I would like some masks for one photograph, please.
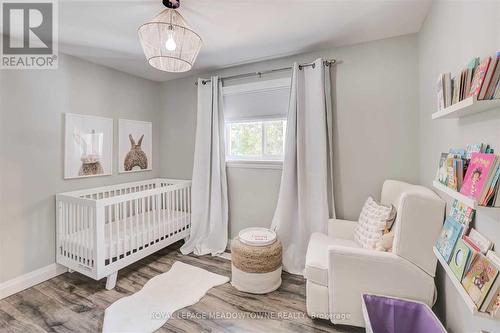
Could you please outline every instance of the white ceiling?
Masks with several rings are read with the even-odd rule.
[[[160,12],[164,8],[160,0],[59,0],[59,51],[152,80],[163,81],[204,71],[288,55],[413,33],[419,30],[428,11],[432,0],[346,0],[342,1],[330,0],[182,0],[180,11],[194,30],[201,35],[204,44],[193,70],[183,74],[172,74],[158,71],[147,64],[138,39],[137,28]]]

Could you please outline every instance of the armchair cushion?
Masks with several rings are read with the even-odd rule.
[[[330,237],[321,233],[312,233],[309,243],[306,257],[305,276],[308,280],[323,286],[328,286],[328,249],[330,245],[343,246],[356,248],[360,247],[352,240]]]
[[[329,255],[329,291],[330,313],[347,313],[351,316],[346,320],[331,319],[334,323],[358,326],[364,326],[364,321],[361,309],[361,295],[364,293],[384,295],[419,300],[431,306],[434,302],[435,290],[434,279],[423,270],[407,260],[393,253],[359,248],[351,248],[340,246],[332,245],[328,247]]]

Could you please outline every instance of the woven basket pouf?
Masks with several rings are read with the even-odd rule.
[[[281,285],[282,261],[282,246],[279,240],[269,245],[261,246],[256,246],[245,244],[235,237],[231,244],[232,277],[231,284],[238,290],[250,293],[259,294],[267,293],[275,290]]]

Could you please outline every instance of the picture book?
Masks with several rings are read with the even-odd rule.
[[[478,308],[481,308],[482,304],[494,282],[498,275],[498,268],[485,256],[481,254],[478,254],[473,261],[468,271],[462,281],[462,285]]]
[[[464,71],[464,85],[463,90],[464,88],[462,99],[466,98],[471,88],[471,85],[473,78],[480,63],[480,59],[478,57],[474,57],[468,64],[467,67]]]
[[[481,307],[478,309],[482,312],[487,312],[487,310],[490,304],[497,297],[496,293],[500,288],[500,278],[498,277],[497,277],[490,288],[490,290],[485,298],[483,303]],[[497,254],[493,251],[488,251],[486,258],[490,260],[490,263],[494,265],[498,271],[500,268],[500,259]]]
[[[457,77],[453,77],[452,80],[452,104],[454,104],[458,102],[459,101],[459,97],[460,87],[459,88],[460,83],[460,79]]]
[[[456,221],[465,226],[468,227],[474,216],[475,210],[459,201],[460,200],[454,200],[451,205],[450,212],[449,216],[453,217]],[[467,228],[464,228],[465,232]]]
[[[439,237],[436,243],[436,247],[439,252],[445,260],[447,262],[449,262],[454,248],[456,243],[462,232],[463,225],[455,221],[452,217],[448,216],[445,221]]]
[[[438,77],[437,84],[436,82],[437,90],[437,96],[438,106],[438,110],[441,110],[445,108],[445,101],[444,82],[444,74],[440,74]]]
[[[497,67],[498,59],[495,54],[492,58],[487,70],[482,84],[479,92],[477,96],[479,100],[483,100],[486,99],[489,86],[494,75]]]
[[[460,79],[459,90],[460,88],[459,95],[459,101],[463,100],[465,95],[466,87],[466,82],[467,70],[463,70],[461,73]]]
[[[484,153],[485,151],[485,147],[488,145],[481,143],[476,143],[474,144],[468,144],[466,147],[466,151],[465,158],[467,159],[471,159],[472,153]]]
[[[447,186],[448,182],[447,181],[447,169],[446,162],[448,154],[446,153],[442,153],[440,158],[439,165],[436,177],[436,180],[442,184],[446,186]]]
[[[486,194],[484,200],[485,201],[481,203],[484,205],[487,205],[494,206],[492,198],[493,199],[495,195],[495,194],[498,190],[500,175],[500,167],[497,167],[496,173],[495,174],[490,184],[489,183],[489,187],[486,191]]]
[[[497,63],[496,68],[489,82],[487,91],[485,97],[485,99],[493,99],[496,87],[499,81],[500,77],[500,51],[496,51],[496,59]]]
[[[451,156],[449,154],[446,161],[447,173],[447,187],[448,187],[456,191],[458,191],[458,186],[457,167],[455,159]]]
[[[468,236],[471,241],[475,244],[477,245],[480,250],[481,253],[485,254],[491,249],[493,245],[491,241],[481,234],[475,229],[471,227],[471,230]]]
[[[461,281],[466,268],[469,257],[471,254],[471,249],[466,245],[462,239],[459,239],[456,245],[452,256],[449,265],[455,276],[457,277],[458,281]]]
[[[481,251],[478,245],[473,241],[468,237],[470,236],[465,235],[461,237],[463,238],[463,239],[474,251],[478,252],[482,252]]]
[[[490,173],[493,166],[496,162],[496,154],[472,153],[471,158],[460,192],[465,195],[479,201],[481,197],[487,179]]]
[[[489,304],[486,310],[486,312],[490,314],[493,317],[499,319],[500,317],[500,287],[496,292],[496,294]]]
[[[479,249],[468,237],[468,236],[465,235],[461,237],[464,243],[470,250],[469,258],[468,258],[464,272],[464,275],[469,269],[471,264],[474,260],[477,255],[481,253]]]
[[[448,107],[452,105],[452,100],[451,102],[452,96],[452,90],[451,73],[447,72],[449,73],[444,73],[444,78],[443,76],[444,84],[443,83],[444,91],[444,101],[445,107]]]
[[[491,188],[496,186],[498,169],[499,169],[500,165],[500,159],[495,154],[496,158],[488,176],[485,183],[485,186],[481,195],[479,202],[480,206],[481,205],[485,206],[491,197],[493,188]]]
[[[497,88],[496,86],[495,92],[493,98],[494,99],[500,99],[500,79],[498,83],[497,84]]]
[[[482,86],[485,79],[485,77],[488,71],[489,66],[491,62],[491,57],[486,57],[486,58],[482,60],[476,69],[473,76],[471,84],[470,89],[468,92],[467,97],[478,96],[480,92]]]

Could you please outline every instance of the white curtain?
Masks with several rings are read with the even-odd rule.
[[[323,59],[317,59],[312,66],[300,67],[296,62],[293,67],[285,147],[285,153],[279,198],[272,225],[283,245],[283,269],[294,274],[303,274],[305,266],[305,256],[310,235],[314,232],[327,232],[328,217],[335,218],[333,196],[332,173],[332,122],[330,80],[329,67],[324,65]]]
[[[223,103],[222,90],[222,84],[218,76],[211,77],[211,83],[203,84],[201,79],[198,80],[198,102],[196,135],[191,197],[192,209],[190,238],[181,248],[181,253],[186,254],[193,252],[197,255],[211,254],[213,255],[224,252],[228,241],[228,209],[227,182],[225,160]]]

